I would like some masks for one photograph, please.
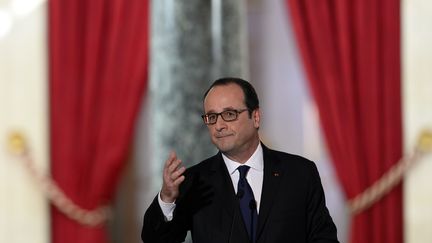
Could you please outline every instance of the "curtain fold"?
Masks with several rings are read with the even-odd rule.
[[[50,0],[49,5],[49,42],[50,110],[51,166],[52,176],[59,186],[72,201],[82,208],[91,210],[110,202],[115,192],[118,180],[126,161],[142,97],[146,89],[148,72],[149,2],[145,0]],[[62,214],[56,208],[52,208],[52,242],[71,243],[89,242],[93,243],[108,242],[104,226],[92,228],[81,225]]]
[[[291,14],[298,43],[311,90],[318,107],[321,123],[330,153],[340,181],[349,200],[360,193],[378,179],[402,157],[401,77],[400,58],[400,1],[388,0],[377,1],[369,0],[356,0],[352,1],[336,0],[317,1],[313,0],[285,0]],[[384,198],[365,211],[353,217],[350,237],[352,243],[377,243],[386,242],[399,243],[403,242],[402,196],[402,187],[399,185]]]

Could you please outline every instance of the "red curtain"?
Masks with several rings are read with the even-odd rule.
[[[338,176],[348,198],[352,198],[363,191],[399,160],[402,154],[401,98],[400,67],[400,1],[390,0],[355,0],[351,1],[341,0],[286,0],[293,22],[295,31],[308,80],[320,114],[321,123]],[[352,243],[379,243],[386,242],[403,243],[402,194],[400,185],[389,194],[366,211],[354,216],[350,235]]]
[[[149,13],[148,0],[49,0],[49,50],[51,147],[52,175],[59,186],[71,200],[84,209],[92,209],[108,203],[112,199],[121,171],[125,164],[142,96],[146,88],[148,67],[148,37]],[[93,228],[84,226],[68,218],[56,209],[52,207],[52,243],[80,243],[85,242],[94,243],[107,242],[107,237],[104,226]]]

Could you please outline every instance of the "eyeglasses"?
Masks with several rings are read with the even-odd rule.
[[[247,109],[235,110],[226,110],[222,112],[218,113],[210,113],[203,115],[202,116],[203,120],[206,125],[212,125],[216,123],[219,115],[221,116],[224,121],[228,122],[237,120],[239,114],[245,111],[250,110],[246,108]]]

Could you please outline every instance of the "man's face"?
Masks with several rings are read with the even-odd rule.
[[[234,158],[241,158],[245,156],[250,156],[255,150],[259,142],[258,130],[260,119],[260,113],[258,108],[252,112],[252,118],[249,117],[249,111],[240,112],[236,120],[227,122],[223,120],[221,116],[218,116],[217,122],[212,125],[208,125],[208,129],[213,143],[217,148],[228,156]],[[204,100],[204,110],[205,114],[214,113],[219,113],[228,110],[242,110],[247,108],[244,102],[244,95],[241,87],[235,84],[227,84],[229,85],[214,86],[209,92]]]

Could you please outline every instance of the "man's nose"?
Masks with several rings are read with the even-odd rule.
[[[226,121],[223,120],[222,116],[218,117],[218,118],[215,124],[214,125],[216,130],[219,131],[220,131],[226,128],[227,126]]]

